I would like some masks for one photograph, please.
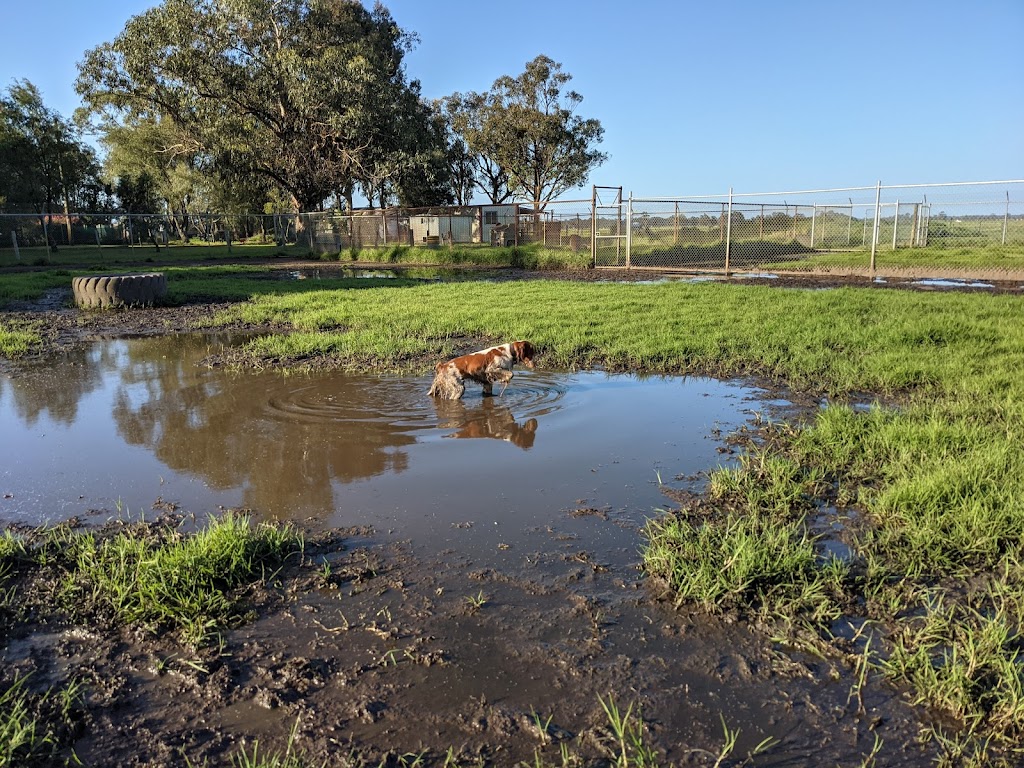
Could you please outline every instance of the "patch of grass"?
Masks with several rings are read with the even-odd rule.
[[[71,279],[74,273],[63,269],[41,271],[0,273],[0,307],[15,301],[32,301],[42,296],[52,289],[66,288],[70,293]]]
[[[879,664],[886,675],[897,681],[910,681],[916,693],[916,702],[942,711],[959,722],[960,732],[954,739],[932,727],[929,735],[938,740],[952,764],[969,754],[984,758],[980,764],[999,759],[999,747],[1020,745],[1024,739],[1024,685],[1020,671],[1024,638],[1020,633],[1019,614],[1008,610],[1006,605],[987,605],[980,609],[951,600],[940,590],[930,590],[922,596],[920,613],[902,622],[892,641],[891,655]],[[987,738],[973,739],[976,734]]]
[[[51,765],[65,747],[79,726],[79,712],[82,696],[82,684],[74,681],[41,693],[33,693],[29,690],[27,677],[16,677],[0,691],[0,768],[40,765]]]
[[[7,323],[0,322],[0,357],[5,357],[11,359],[22,357],[27,354],[42,343],[42,339],[39,334],[29,328],[16,328]]]
[[[529,244],[517,246],[493,247],[487,244],[456,244],[434,248],[401,246],[369,247],[327,255],[321,258],[356,264],[465,266],[488,267],[515,267],[529,269],[555,269],[562,270],[585,269],[592,263],[589,251],[574,251],[557,248],[547,248],[539,244]]]
[[[142,626],[151,631],[171,630],[179,632],[184,642],[198,646],[223,627],[239,622],[244,610],[231,593],[239,586],[265,580],[289,557],[301,553],[303,540],[291,526],[252,525],[245,515],[229,514],[211,521],[207,527],[189,536],[172,529],[127,530],[105,539],[88,532],[72,532],[61,549],[67,560],[64,594],[71,611],[108,614],[120,622]]]
[[[806,521],[813,510],[812,500],[821,480],[790,460],[754,448],[740,459],[739,468],[715,472],[706,497],[673,514],[664,513],[648,521],[645,530],[644,564],[648,574],[660,578],[678,604],[694,603],[709,611],[756,610],[768,618],[828,622],[841,616],[843,586],[850,574],[847,562],[819,555]]]
[[[134,247],[120,246],[104,246],[100,248],[92,244],[69,247],[60,247],[55,253],[43,246],[21,247],[21,261],[15,260],[13,248],[0,246],[0,266],[35,265],[48,265],[97,270],[154,263],[167,264],[239,259],[308,258],[311,254],[308,247],[292,245],[281,246],[271,243],[245,243],[233,242],[230,250],[225,242],[212,242],[194,241],[190,244],[174,243],[168,247],[162,246],[158,250],[150,243]]]
[[[421,354],[425,371],[431,359],[461,350],[458,340],[528,338],[543,347],[546,366],[721,375],[761,375],[799,389],[833,394],[861,391],[895,394],[911,389],[960,387],[980,372],[997,373],[1005,386],[1013,386],[1007,366],[990,364],[990,351],[998,361],[1022,343],[1023,330],[1011,319],[1020,313],[1020,297],[944,295],[848,288],[820,292],[735,285],[662,284],[658,285],[597,284],[536,280],[527,282],[418,284],[395,290],[326,290],[261,295],[222,314],[219,320],[281,325],[309,335],[296,339],[285,333],[262,338],[251,350],[254,361],[262,356],[286,363],[292,356],[327,356],[349,365],[369,358],[375,371],[407,369],[410,355]]]

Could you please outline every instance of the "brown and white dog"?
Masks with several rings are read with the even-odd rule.
[[[437,365],[433,383],[428,393],[430,396],[454,400],[460,399],[464,395],[466,378],[483,384],[483,394],[487,396],[492,394],[493,382],[501,382],[506,386],[513,377],[512,367],[517,363],[521,363],[530,368],[534,367],[533,357],[536,352],[534,345],[528,341],[515,341],[458,357]]]

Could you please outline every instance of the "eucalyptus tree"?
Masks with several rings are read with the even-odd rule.
[[[97,161],[93,150],[83,142],[74,124],[46,106],[38,89],[29,80],[14,81],[0,100],[0,210],[53,214],[62,210],[66,214],[72,209],[96,198],[99,186]]]
[[[382,118],[374,127],[371,143],[367,150],[368,160],[359,176],[359,185],[370,203],[385,207],[395,202],[407,207],[446,205],[453,202],[450,174],[446,164],[445,126],[442,118],[437,114],[432,105],[420,98],[419,83],[413,82],[408,89],[395,95],[400,100],[387,111],[382,111]]]
[[[584,119],[575,113],[583,97],[574,90],[562,91],[572,78],[558,63],[541,54],[526,64],[525,71],[516,77],[504,76],[497,79],[488,93],[455,94],[444,101],[446,109],[476,160],[478,186],[497,204],[514,196],[539,203],[540,207],[570,189],[585,183],[591,171],[607,159],[607,155],[596,148],[605,132],[597,119]]]
[[[486,120],[490,115],[485,110],[487,103],[487,96],[471,92],[467,94],[456,93],[439,101],[438,107],[447,122],[450,134],[448,143],[450,172],[456,187],[464,196],[470,187],[476,187],[495,205],[507,202],[513,198],[515,192],[510,186],[509,175],[497,159],[494,125]]]
[[[237,177],[252,176],[287,191],[298,210],[315,210],[332,194],[351,199],[355,183],[372,171],[380,123],[394,118],[396,109],[408,104],[407,92],[415,86],[407,83],[403,61],[415,38],[399,28],[380,3],[371,10],[352,0],[164,0],[161,4],[129,20],[117,38],[86,53],[76,86],[88,112],[116,122],[169,119],[180,137],[174,150],[205,158],[211,169],[228,170]]]

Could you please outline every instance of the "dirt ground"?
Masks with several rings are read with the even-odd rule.
[[[926,712],[910,706],[902,692],[871,676],[862,687],[849,656],[826,659],[781,645],[737,616],[676,609],[635,567],[612,567],[585,551],[576,551],[557,523],[568,514],[593,516],[595,525],[616,525],[597,510],[551,510],[550,548],[523,554],[521,567],[506,573],[481,567],[452,551],[426,559],[406,544],[382,543],[373,530],[321,530],[310,520],[305,562],[291,564],[271,582],[243,594],[253,620],[224,634],[221,643],[193,652],[170,637],[157,637],[104,624],[71,625],[39,603],[22,622],[0,624],[1,682],[28,674],[35,691],[75,678],[87,683],[70,739],[75,757],[88,766],[225,765],[241,746],[259,742],[262,754],[293,744],[317,765],[343,766],[366,758],[373,765],[475,765],[562,764],[562,747],[581,765],[611,765],[617,746],[601,701],[612,701],[644,725],[644,744],[657,751],[664,765],[716,765],[724,745],[723,725],[741,731],[734,751],[721,765],[781,765],[927,765],[935,758],[915,738]],[[68,294],[56,293],[33,305],[11,308],[2,317],[35,324],[45,334],[44,356],[95,339],[184,332],[225,305],[212,304],[83,313],[67,307]],[[651,279],[650,275],[601,271],[567,275],[503,272],[499,279]],[[864,278],[808,278],[746,279],[776,286],[825,287],[864,283]],[[766,738],[774,741],[767,753],[748,762],[745,756]],[[879,287],[923,289],[894,279]],[[1019,284],[1007,282],[994,290],[1019,291]],[[853,635],[845,651],[858,651]],[[65,749],[53,764],[72,756]]]
[[[4,676],[26,676],[38,691],[74,678],[85,683],[85,700],[75,713],[73,750],[83,765],[98,766],[227,765],[243,746],[259,742],[265,752],[286,749],[289,740],[316,765],[409,765],[417,755],[426,764],[514,766],[541,758],[559,765],[561,744],[583,765],[609,765],[618,747],[600,701],[641,708],[644,743],[658,752],[664,765],[714,765],[724,743],[722,724],[741,731],[735,753],[723,765],[738,765],[766,737],[778,742],[755,765],[858,765],[872,751],[877,735],[888,747],[875,765],[925,765],[930,757],[914,744],[919,714],[881,682],[856,693],[855,676],[847,665],[784,649],[733,617],[674,610],[635,571],[615,572],[586,554],[538,553],[536,562],[513,574],[478,568],[459,557],[420,561],[403,545],[380,545],[370,529],[312,533],[304,564],[291,564],[271,584],[249,589],[243,596],[255,619],[224,634],[221,643],[194,652],[167,638],[117,628],[101,621],[71,627],[39,605],[3,639]]]

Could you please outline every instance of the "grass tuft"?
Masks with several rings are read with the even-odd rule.
[[[152,535],[131,530],[103,540],[91,533],[73,533],[66,549],[71,561],[65,582],[65,597],[74,610],[109,613],[119,621],[142,626],[155,633],[167,629],[179,631],[184,642],[198,646],[222,628],[242,620],[242,608],[231,593],[239,586],[268,579],[269,573],[302,550],[302,539],[291,526],[252,525],[247,515],[231,514],[212,520],[206,528],[187,537],[174,530]]]

